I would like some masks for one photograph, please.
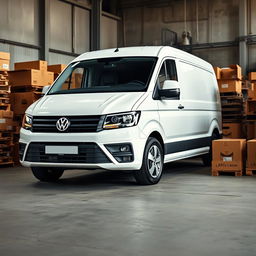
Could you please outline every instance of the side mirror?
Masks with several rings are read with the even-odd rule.
[[[180,90],[178,81],[172,80],[165,80],[162,88],[157,91],[159,91],[159,95],[161,99],[180,99]]]
[[[50,86],[44,86],[42,90],[42,94],[45,95],[50,88]]]

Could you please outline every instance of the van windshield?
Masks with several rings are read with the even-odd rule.
[[[157,60],[155,57],[124,57],[120,58],[106,58],[83,61],[71,64],[67,68],[56,81],[48,93],[49,94],[61,94],[84,93],[111,92],[129,92],[146,91],[149,82]]]

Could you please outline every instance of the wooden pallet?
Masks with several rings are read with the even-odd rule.
[[[33,91],[33,87],[31,86],[11,86],[11,92],[15,92],[13,93],[18,92],[29,92]]]
[[[10,99],[8,98],[0,97],[0,104],[10,104]]]
[[[10,98],[10,92],[9,91],[1,90],[0,91],[0,97],[3,98]]]
[[[212,176],[218,176],[223,173],[234,173],[234,176],[242,176],[243,174],[243,170],[212,170]]]
[[[227,92],[225,93],[220,93],[220,96],[223,97],[231,97],[229,96],[241,97],[242,99],[243,95],[242,93],[234,92]]]
[[[10,86],[8,85],[0,85],[0,91],[6,91],[10,92]]]
[[[249,176],[256,176],[256,169],[246,168],[246,175]]]
[[[10,111],[11,109],[10,104],[0,103],[0,110]]]

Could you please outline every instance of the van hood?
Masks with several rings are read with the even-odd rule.
[[[26,113],[33,115],[49,116],[60,115],[97,115],[113,113],[120,112],[131,111],[134,105],[142,96],[146,92],[128,92],[124,93],[94,93],[72,94],[51,95],[47,95],[42,98],[38,101],[33,104],[27,109]]]

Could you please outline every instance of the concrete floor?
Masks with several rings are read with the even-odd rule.
[[[7,256],[24,255],[28,256],[55,255],[101,255],[121,256],[128,255],[145,255],[149,256],[164,255],[201,256],[216,255],[249,256],[256,255],[255,239],[256,235],[256,182],[255,177],[235,177],[229,176],[211,177],[209,168],[202,167],[201,162],[197,160],[188,160],[170,164],[165,168],[165,172],[160,183],[154,186],[137,186],[129,173],[94,171],[67,171],[57,184],[40,183],[33,178],[28,168],[0,168],[0,255]]]

